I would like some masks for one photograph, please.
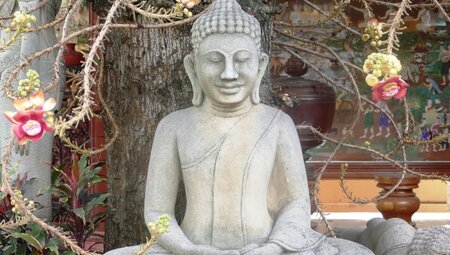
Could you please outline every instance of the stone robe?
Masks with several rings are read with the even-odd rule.
[[[169,250],[181,235],[194,244],[210,246],[225,250],[239,250],[250,244],[275,243],[283,247],[287,254],[338,254],[339,246],[346,246],[347,254],[373,254],[366,249],[348,241],[328,239],[310,228],[310,205],[307,179],[296,129],[291,119],[278,109],[259,104],[241,116],[229,118],[205,114],[204,109],[194,107],[176,112],[163,119],[157,129],[150,162],[145,207],[146,221],[153,221],[164,212],[173,216],[177,190],[182,177],[186,190],[187,206],[183,222],[179,228],[175,221],[171,221],[170,233],[162,235],[159,244],[148,254],[171,254],[164,251],[163,247]],[[120,249],[108,254],[130,254],[131,250]],[[353,246],[355,253],[348,252]]]
[[[26,191],[25,196],[41,204],[43,208],[35,212],[37,216],[51,220],[51,196],[48,192],[37,197],[35,196],[44,188],[50,186],[51,165],[53,138],[53,134],[45,134],[39,142],[30,144],[29,155],[21,156],[17,154],[12,155],[12,162],[20,162],[18,172],[22,175],[27,174],[28,179],[36,179]],[[32,54],[54,45],[57,41],[55,33],[55,29],[52,27],[37,32],[27,33],[28,40],[19,40],[3,51],[0,51],[0,113],[7,111],[16,111],[10,99],[1,92],[3,83],[5,83],[11,73],[21,62],[26,61]],[[56,60],[57,50],[36,59],[20,73],[16,81],[12,84],[15,90],[18,85],[18,80],[25,79],[27,70],[32,69],[39,73],[42,89],[49,85],[53,79],[53,70]],[[36,21],[33,25],[34,28],[54,21],[61,4],[61,0],[48,0],[45,5],[30,13],[36,17]],[[16,11],[26,11],[41,3],[37,0],[5,0],[0,7],[0,14],[2,17],[12,15]],[[4,153],[2,150],[9,140],[11,136],[11,123],[4,116],[0,116],[0,154],[2,157]],[[61,77],[59,86],[45,94],[46,98],[52,97],[56,99],[58,104],[56,109],[59,109],[62,99],[65,81],[65,68],[60,71]],[[0,36],[1,40],[5,40],[9,37],[6,32],[0,30]]]

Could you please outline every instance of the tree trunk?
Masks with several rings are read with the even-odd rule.
[[[183,66],[183,57],[191,51],[190,40],[190,24],[178,27],[154,30],[143,29],[133,30],[129,29],[113,30],[108,35],[109,40],[105,44],[105,82],[104,86],[106,100],[119,127],[119,137],[108,151],[107,160],[107,166],[110,179],[109,191],[112,195],[110,201],[115,211],[112,216],[107,222],[106,231],[106,243],[110,244],[110,249],[142,243],[148,235],[143,216],[145,186],[147,170],[153,137],[157,124],[164,116],[176,110],[190,106],[192,90]],[[257,11],[254,15],[262,21],[263,32],[262,45],[265,52],[269,54],[272,23],[272,15],[265,14],[249,0],[242,0],[243,6]],[[261,91],[263,102],[272,103],[269,87],[269,75],[266,75]],[[112,137],[112,126],[107,122],[105,126],[107,139]]]
[[[109,35],[109,42],[105,45],[106,51],[106,67],[105,88],[106,100],[119,127],[120,136],[108,151],[107,156],[107,164],[110,180],[109,190],[112,196],[110,201],[115,211],[112,217],[107,221],[106,234],[106,242],[113,247],[121,247],[137,244],[144,241],[148,235],[143,216],[143,203],[148,163],[154,133],[159,120],[171,112],[189,106],[191,98],[191,88],[187,76],[183,70],[183,57],[190,52],[189,37],[189,26],[184,26],[175,28],[155,30],[142,29],[138,30],[114,30]],[[111,125],[107,122],[106,127],[107,137],[111,137]]]

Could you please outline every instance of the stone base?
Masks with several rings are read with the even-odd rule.
[[[289,252],[283,254],[285,255],[374,255],[371,251],[365,247],[356,243],[341,239],[335,238],[326,238],[322,243],[322,244],[312,250],[297,252]],[[126,247],[113,250],[104,254],[106,255],[128,255],[135,254],[139,250],[140,246],[136,245],[137,246]],[[159,246],[155,244],[149,251],[144,254],[149,255],[168,255],[173,254],[168,252]]]

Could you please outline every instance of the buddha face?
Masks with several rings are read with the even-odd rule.
[[[226,107],[236,107],[246,102],[250,102],[251,95],[258,97],[259,85],[267,63],[267,54],[261,54],[250,37],[244,34],[214,34],[205,38],[200,44],[196,54],[187,56],[185,62],[185,66],[193,86],[198,86],[205,95],[215,106]]]

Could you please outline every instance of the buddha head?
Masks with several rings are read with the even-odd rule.
[[[251,15],[243,11],[235,0],[215,0],[211,5],[208,11],[194,22],[192,30],[192,40],[193,52],[184,58],[184,65],[193,88],[193,104],[197,106],[201,105],[206,97],[215,105],[221,107],[233,107],[249,101],[255,105],[260,102],[259,91],[261,81],[268,63],[268,58],[267,54],[260,52],[261,29],[258,21]]]

